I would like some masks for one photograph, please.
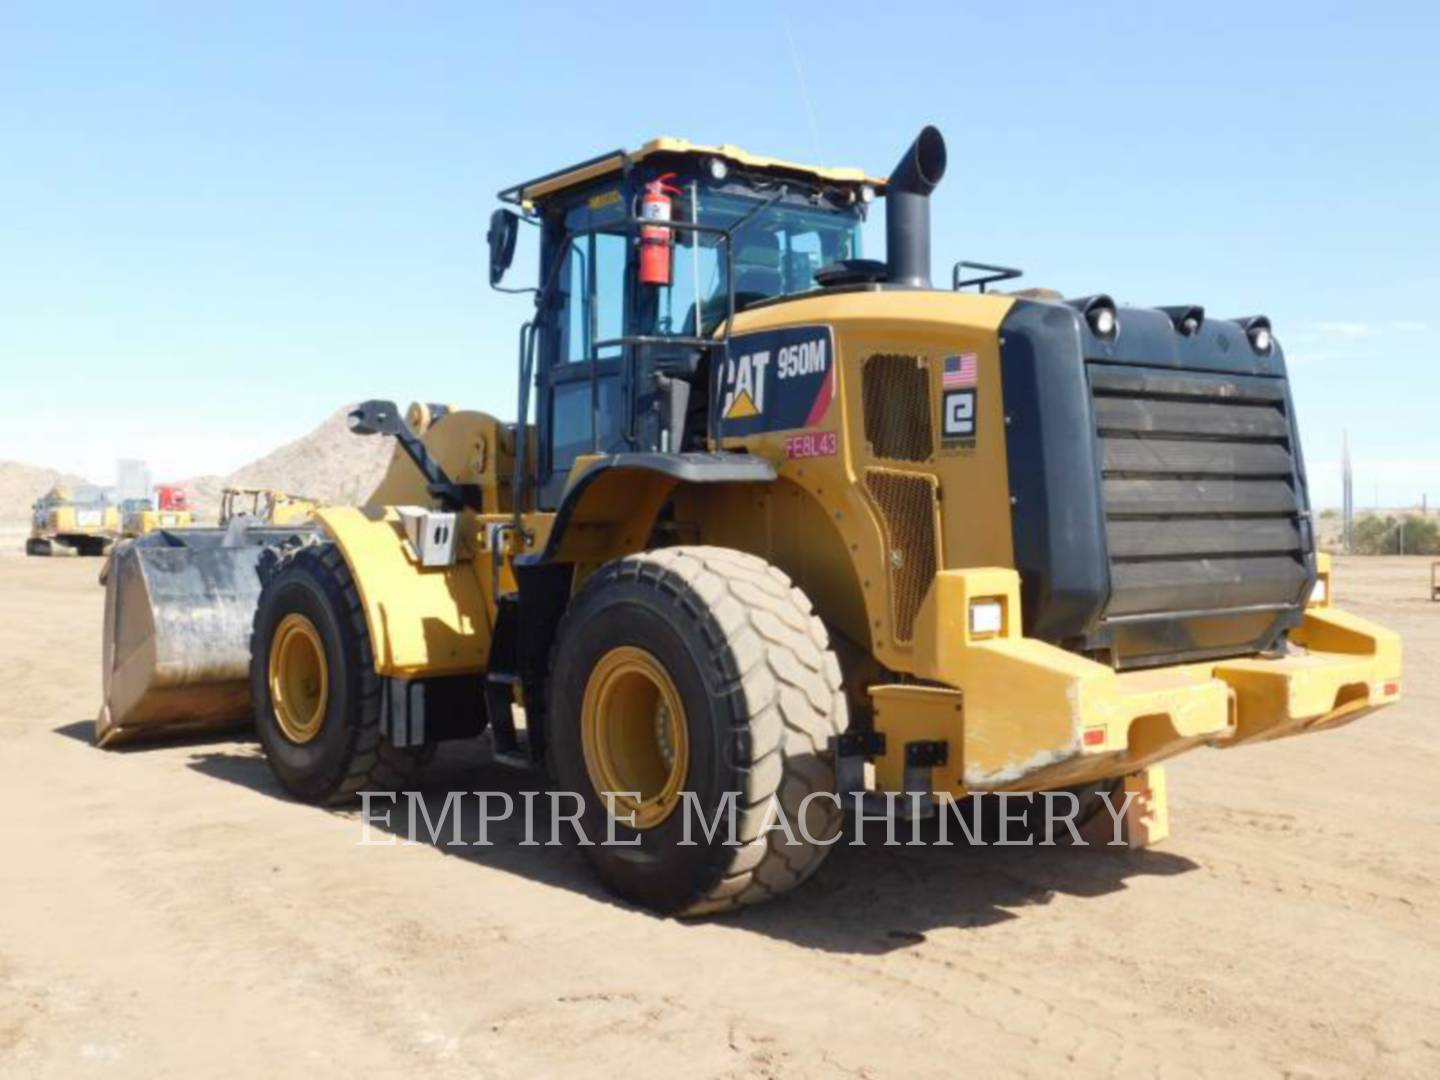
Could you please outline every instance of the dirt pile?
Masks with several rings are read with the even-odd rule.
[[[81,478],[51,469],[8,461],[0,461],[0,520],[29,519],[33,503],[59,482],[73,485],[84,483]]]
[[[185,480],[194,506],[206,520],[214,517],[218,511],[221,490],[227,486],[272,488],[316,498],[328,503],[355,504],[367,498],[387,469],[395,444],[389,438],[356,436],[348,431],[345,419],[351,406],[345,406],[334,413],[312,432],[225,476],[204,475]]]
[[[367,498],[385,472],[394,449],[393,439],[357,436],[349,433],[345,420],[350,405],[336,411],[313,431],[226,475],[201,475],[183,481],[202,520],[213,520],[217,514],[222,489],[228,486],[272,488],[314,497],[328,503],[355,504]],[[84,484],[84,479],[52,469],[0,460],[0,521],[28,521],[34,501],[58,483]]]

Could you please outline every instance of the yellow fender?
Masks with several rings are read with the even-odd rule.
[[[400,518],[394,508],[331,507],[316,511],[316,519],[344,556],[356,583],[369,629],[377,674],[406,678],[474,674],[485,670],[493,628],[490,605],[487,601],[489,558],[475,559],[484,546],[478,529],[468,516],[460,517],[456,562],[448,567],[422,567],[407,541]]]

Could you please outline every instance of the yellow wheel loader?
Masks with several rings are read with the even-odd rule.
[[[272,489],[227,487],[223,489],[219,517],[220,527],[226,527],[235,517],[244,516],[256,523],[280,527],[296,526],[307,524],[321,504],[319,499]]]
[[[946,171],[943,138],[927,127],[886,179],[664,138],[595,158],[503,191],[490,228],[491,283],[500,288],[523,223],[539,245],[533,312],[521,331],[517,422],[442,407],[414,410],[408,423],[389,402],[370,402],[351,413],[352,431],[396,438],[399,453],[367,506],[318,509],[313,532],[232,550],[241,570],[199,575],[177,564],[149,642],[119,641],[113,656],[133,655],[129,700],[108,703],[110,730],[163,731],[193,715],[181,706],[144,717],[152,697],[203,703],[226,695],[231,720],[252,712],[267,759],[289,793],[322,804],[404,784],[433,742],[488,733],[500,761],[547,768],[557,787],[581,795],[583,834],[620,840],[583,849],[611,889],[654,910],[695,914],[763,900],[800,884],[822,861],[853,793],[906,794],[910,805],[991,793],[1128,791],[1141,794],[1132,840],[1164,834],[1163,760],[1202,746],[1222,748],[1339,726],[1400,696],[1400,648],[1396,635],[1332,607],[1329,564],[1317,554],[1284,354],[1265,317],[1213,318],[1196,304],[1131,308],[1108,298],[987,292],[1015,271],[961,263],[948,290],[930,284],[929,196]],[[885,259],[863,258],[860,227],[876,198],[887,200]],[[205,621],[224,622],[225,665],[207,666]],[[737,828],[703,832],[728,809]]]
[[[119,509],[98,489],[74,489],[65,485],[58,485],[33,504],[31,531],[26,543],[26,554],[33,556],[50,556],[56,547],[68,548],[83,556],[100,556],[105,554],[120,534],[121,526]]]

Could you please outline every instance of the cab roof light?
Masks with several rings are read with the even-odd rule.
[[[1169,317],[1176,332],[1185,337],[1192,337],[1198,334],[1204,323],[1205,315],[1204,307],[1197,305],[1178,305],[1174,306],[1163,306],[1159,309]]]
[[[1274,340],[1271,322],[1267,316],[1257,315],[1229,320],[1243,328],[1252,349],[1259,355],[1269,355],[1274,349]]]
[[[1080,311],[1085,318],[1093,334],[1102,341],[1113,341],[1118,334],[1120,327],[1115,302],[1110,296],[1101,294],[1064,301],[1069,305]]]

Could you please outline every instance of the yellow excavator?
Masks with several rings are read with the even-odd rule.
[[[82,556],[100,556],[105,554],[121,533],[120,509],[98,488],[77,488],[63,484],[56,486],[33,504],[31,531],[26,543],[26,554],[32,556],[50,556],[57,547],[70,549]]]
[[[663,138],[552,172],[503,191],[489,231],[491,284],[501,288],[523,224],[539,244],[539,271],[520,338],[517,419],[369,401],[350,414],[355,434],[397,440],[395,461],[366,506],[317,509],[312,529],[238,533],[211,546],[132,548],[108,584],[105,743],[205,725],[253,722],[274,774],[293,797],[326,804],[406,784],[434,742],[489,734],[498,761],[547,769],[557,787],[581,795],[584,834],[620,840],[583,849],[603,881],[622,896],[657,910],[698,915],[766,899],[799,885],[821,864],[852,796],[907,796],[921,814],[939,798],[1062,790],[1082,798],[1126,791],[1139,809],[1125,821],[1135,843],[1165,834],[1164,760],[1205,747],[1224,749],[1334,728],[1400,699],[1401,665],[1397,635],[1335,607],[1329,560],[1318,554],[1284,353],[1266,317],[1216,318],[1199,305],[1123,306],[1106,295],[995,292],[1016,270],[961,262],[946,289],[931,284],[929,201],[947,166],[941,133],[926,127],[887,178]],[[863,257],[860,226],[878,198],[887,202],[885,258]],[[730,809],[735,829],[698,832]]]

